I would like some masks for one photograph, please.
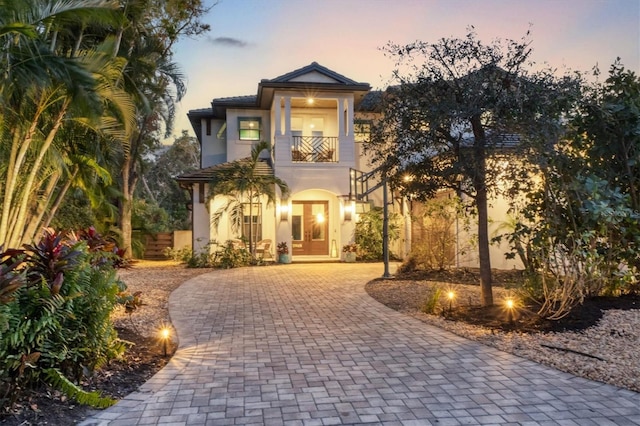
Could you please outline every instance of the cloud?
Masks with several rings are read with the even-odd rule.
[[[208,40],[211,44],[235,48],[244,48],[250,45],[247,42],[236,38],[230,37],[215,37],[217,38],[208,37]]]

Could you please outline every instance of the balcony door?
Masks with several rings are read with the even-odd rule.
[[[328,228],[328,201],[292,201],[292,255],[329,255]]]

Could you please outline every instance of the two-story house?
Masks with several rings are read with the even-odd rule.
[[[213,99],[211,107],[189,111],[188,116],[201,146],[201,162],[199,171],[181,176],[178,180],[191,191],[193,206],[193,251],[201,250],[210,241],[223,241],[248,235],[248,227],[254,224],[255,240],[269,239],[275,242],[287,242],[294,260],[340,258],[342,245],[353,241],[357,210],[354,194],[354,173],[366,172],[370,167],[362,151],[362,144],[368,137],[372,115],[370,99],[376,95],[368,83],[357,82],[314,62],[309,65],[277,77],[260,81],[255,95]],[[286,198],[279,196],[274,206],[262,201],[244,209],[242,236],[236,234],[224,220],[216,226],[212,226],[212,215],[222,207],[223,201],[209,197],[208,182],[212,171],[228,162],[249,157],[252,146],[261,141],[269,141],[272,148],[270,153],[263,152],[265,173],[273,173],[288,184],[290,195]],[[381,206],[379,191],[368,199]]]

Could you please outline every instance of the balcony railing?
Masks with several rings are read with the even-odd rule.
[[[293,144],[291,148],[292,162],[337,162],[337,155],[338,137],[306,136],[293,136]]]

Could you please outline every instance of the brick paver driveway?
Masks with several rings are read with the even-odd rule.
[[[170,296],[170,312],[180,338],[180,348],[168,366],[136,392],[84,424],[134,425],[141,424],[204,425],[242,424],[291,425],[370,424],[444,425],[465,424],[524,424],[609,425],[640,424],[640,394],[566,374],[456,336],[389,309],[370,298],[364,291],[364,283],[383,274],[381,264],[295,264],[216,271],[188,281]]]

